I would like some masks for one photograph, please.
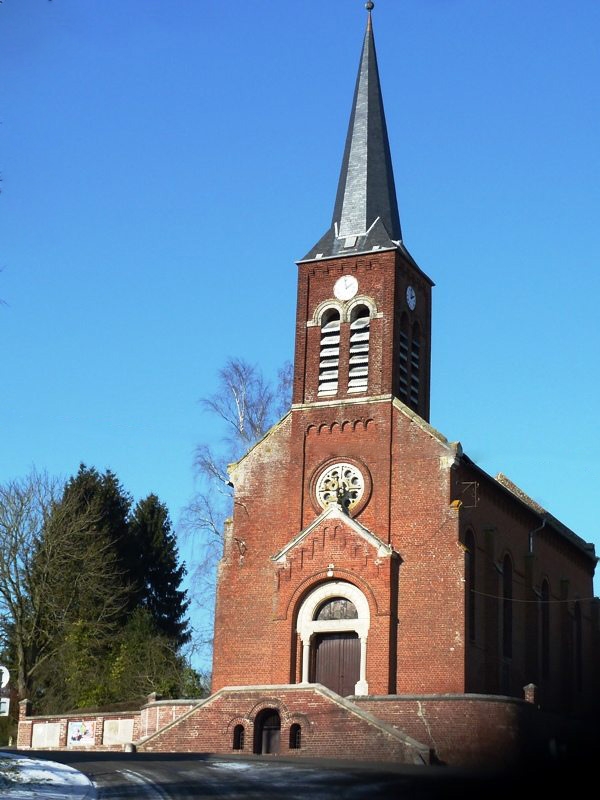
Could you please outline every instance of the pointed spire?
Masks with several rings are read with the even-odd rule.
[[[307,255],[305,260],[399,246],[401,231],[387,130],[384,112],[371,18],[373,2],[367,2],[368,18],[340,175],[331,228]]]

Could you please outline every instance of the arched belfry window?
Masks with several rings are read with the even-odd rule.
[[[577,691],[582,691],[583,685],[583,638],[582,619],[581,602],[577,600],[574,607],[574,636],[575,674],[575,684]]]
[[[368,382],[369,349],[370,331],[370,309],[365,305],[356,305],[352,310],[350,320],[349,376],[348,385],[348,392],[362,392],[367,390]]]
[[[410,390],[409,394],[410,400],[410,405],[416,408],[418,405],[420,393],[420,358],[421,338],[419,325],[415,322],[412,329],[412,333],[410,355]]]
[[[336,309],[330,309],[324,312],[321,322],[321,330],[319,376],[318,396],[336,395],[338,388],[340,333],[340,315]]]
[[[399,360],[398,367],[399,371],[398,382],[398,389],[399,397],[404,403],[408,404],[409,394],[409,328],[407,315],[403,313],[401,321],[399,340]]]

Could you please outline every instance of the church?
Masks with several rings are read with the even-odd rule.
[[[532,709],[576,718],[598,702],[598,604],[593,598],[594,549],[502,475],[489,476],[429,423],[432,283],[403,244],[369,3],[368,18],[331,226],[299,262],[292,411],[230,470],[236,500],[219,571],[214,648],[213,693],[228,687],[263,686],[255,695],[269,698],[261,711],[255,702],[240,705],[240,721],[249,751],[288,750],[293,726],[307,748],[315,726],[308,698],[297,720],[284,699],[291,687],[321,686],[431,749],[444,739],[444,726],[459,730],[465,718],[480,744],[489,736],[492,748],[496,717],[525,718]],[[440,759],[452,758],[441,746]]]
[[[153,727],[136,728],[138,751],[181,751],[337,758],[405,763],[508,766],[577,742],[591,716],[599,711],[599,601],[592,596],[596,551],[504,476],[486,474],[460,447],[430,425],[430,391],[432,280],[419,266],[403,242],[371,20],[373,3],[367,3],[367,23],[331,225],[299,262],[292,409],[229,471],[234,490],[233,515],[227,526],[217,585],[212,694]],[[165,708],[173,701],[152,701],[146,709]]]

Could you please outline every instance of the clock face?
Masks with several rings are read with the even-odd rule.
[[[406,297],[407,303],[410,309],[410,310],[414,310],[416,306],[416,295],[415,291],[413,287],[409,285],[406,291]]]
[[[348,300],[355,296],[358,290],[358,281],[353,275],[344,275],[337,280],[334,286],[334,294],[337,299],[342,300]]]

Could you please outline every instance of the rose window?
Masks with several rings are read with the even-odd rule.
[[[325,469],[318,479],[316,485],[316,498],[322,509],[332,504],[338,504],[346,510],[351,511],[361,499],[365,490],[365,484],[363,476],[355,465],[347,463],[336,463]]]

